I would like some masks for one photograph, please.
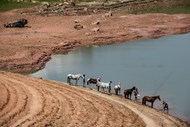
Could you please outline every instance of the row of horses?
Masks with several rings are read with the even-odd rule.
[[[79,74],[75,75],[71,74],[68,74],[67,77],[67,83],[72,84],[71,81],[72,80],[76,80],[75,85],[77,85],[79,79],[82,78],[83,80],[83,87],[85,86],[85,82],[88,84],[86,85],[95,84],[97,88],[97,92],[98,90],[99,92],[101,87],[102,92],[106,92],[105,91],[106,88],[108,92],[111,93],[111,85],[112,81],[106,82],[108,83],[102,82],[101,83],[101,78],[96,78],[98,79],[92,78],[87,79],[87,83],[85,80],[85,74]],[[134,93],[135,98],[137,101],[137,96],[140,96],[138,90],[134,85],[132,88],[124,90],[124,97],[127,99],[131,99],[132,93]],[[160,96],[144,96],[142,99],[142,105],[146,105],[146,102],[150,102],[151,104],[152,109],[153,107],[154,101],[157,99],[161,101],[161,100]],[[121,85],[119,82],[118,84],[114,86],[115,94],[117,95],[121,94]],[[167,103],[163,101],[163,108],[164,110],[168,110],[168,105]]]

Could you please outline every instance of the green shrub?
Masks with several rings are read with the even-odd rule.
[[[140,10],[136,10],[129,13],[135,14],[139,14],[150,13],[159,13],[174,14],[180,14],[178,13],[189,14],[190,12],[190,3],[186,3],[187,4],[170,5],[172,6],[167,5],[151,9]]]
[[[17,2],[5,0],[0,0],[0,11],[7,11],[12,9],[21,8],[25,8],[35,6],[39,4],[39,3],[24,2]]]

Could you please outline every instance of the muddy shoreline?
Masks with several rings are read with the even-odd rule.
[[[75,49],[76,48],[89,45],[98,45],[118,43],[125,42],[131,40],[149,38],[158,38],[162,36],[187,33],[190,32],[190,14],[177,14],[173,15],[165,14],[143,14],[139,15],[125,14],[114,14],[110,17],[106,17],[104,13],[88,15],[78,16],[58,16],[54,15],[48,16],[42,16],[34,14],[20,13],[20,10],[11,10],[13,11],[4,12],[0,13],[0,25],[15,19],[24,18],[29,21],[27,28],[10,28],[6,29],[1,25],[0,30],[0,69],[13,72],[17,72],[24,73],[33,72],[44,68],[46,63],[50,60],[52,54],[63,54]],[[77,30],[73,27],[77,24],[83,25],[83,29]],[[95,32],[94,29],[99,29]]]

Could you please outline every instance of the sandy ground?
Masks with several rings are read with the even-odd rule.
[[[25,76],[19,74],[15,74],[7,72],[0,72],[0,89],[1,93],[0,100],[0,126],[7,127],[16,127],[37,126],[35,127],[44,126],[50,126],[87,127],[126,127],[131,126],[135,127],[139,126],[154,127],[187,127],[188,125],[181,121],[160,111],[138,104],[134,101],[128,100],[122,97],[114,95],[109,95],[98,92],[95,90],[91,90],[88,88],[84,88],[77,86],[71,86],[67,84],[63,83]]]
[[[145,14],[141,15],[119,14],[115,14],[111,17],[101,17],[105,14],[99,14],[80,16],[43,16],[37,15],[30,13],[20,13],[20,10],[14,10],[12,11],[0,13],[0,69],[4,69],[9,71],[20,72],[28,72],[37,70],[44,67],[46,62],[51,58],[51,54],[58,53],[64,53],[69,51],[77,47],[87,45],[108,44],[113,43],[117,43],[125,41],[134,39],[147,38],[155,38],[166,35],[175,34],[185,33],[190,32],[190,14],[178,14],[174,15],[160,14]],[[28,26],[30,27],[20,28],[4,28],[3,24],[20,18],[24,18],[29,21]],[[84,29],[78,30],[74,29],[75,20],[79,20],[79,24],[83,25]],[[101,29],[97,32],[92,32],[93,27]],[[97,21],[99,21],[99,25],[92,24]]]

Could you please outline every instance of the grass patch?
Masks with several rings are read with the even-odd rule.
[[[64,2],[64,0],[59,1],[61,0],[37,0],[40,2]]]
[[[24,2],[16,2],[4,0],[0,0],[0,11],[6,11],[19,8],[25,8],[35,6],[39,4],[39,3]]]
[[[172,5],[169,6],[169,5],[162,6],[157,8],[142,10],[136,10],[129,13],[135,14],[139,14],[152,13],[158,13],[173,14],[181,14],[181,13],[185,14],[189,14],[190,12],[190,3],[185,3],[187,4]]]

